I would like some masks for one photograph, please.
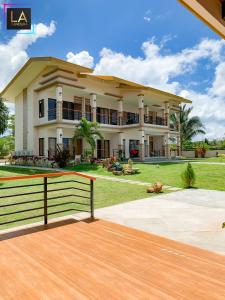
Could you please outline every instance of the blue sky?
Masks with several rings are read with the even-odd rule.
[[[0,65],[2,64],[0,71],[0,89],[30,56],[54,56],[94,68],[96,73],[102,73],[116,75],[159,88],[190,98],[195,106],[194,113],[199,115],[204,121],[210,138],[223,136],[225,132],[225,118],[221,112],[225,105],[224,91],[222,79],[225,74],[225,43],[215,33],[183,7],[177,0],[141,0],[137,1],[99,0],[69,0],[65,1],[51,0],[20,0],[6,1],[0,0],[0,3],[22,3],[32,8],[32,21],[36,26],[36,34],[34,38],[20,36],[14,31],[7,31],[2,23],[0,33]],[[214,107],[208,115],[209,104]]]

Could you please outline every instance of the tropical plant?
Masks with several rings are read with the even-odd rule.
[[[94,152],[96,148],[96,137],[99,137],[102,141],[103,139],[103,137],[100,132],[98,123],[94,122],[87,121],[87,119],[86,118],[82,118],[78,125],[76,126],[73,139],[75,141],[82,138],[86,140],[86,142],[90,145],[92,154],[92,156],[94,156]]]
[[[8,123],[8,119],[9,113],[8,109],[1,98],[0,99],[0,135],[4,133],[6,131]]]
[[[182,180],[185,188],[190,188],[194,186],[196,180],[196,176],[191,164],[189,162],[185,170],[181,175]]]
[[[14,150],[15,146],[14,139],[10,134],[9,136],[5,136],[0,138],[0,157],[1,157],[8,156],[6,155],[10,154],[10,152]]]
[[[54,161],[58,164],[60,168],[64,168],[67,164],[69,160],[70,155],[68,150],[63,150],[59,148],[57,148],[56,153],[54,157]]]
[[[184,104],[181,108],[180,114],[179,115],[175,114],[176,113],[171,114],[171,121],[174,126],[180,122],[181,145],[181,150],[183,150],[183,145],[189,141],[191,141],[193,137],[197,136],[199,134],[205,134],[204,126],[199,117],[195,116],[191,117],[190,115],[193,109],[193,107],[188,107]]]
[[[15,115],[9,115],[8,118],[8,129],[9,129],[12,136],[14,137],[15,135]]]

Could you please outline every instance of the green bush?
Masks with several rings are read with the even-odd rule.
[[[181,176],[182,178],[183,183],[185,188],[192,188],[194,185],[196,180],[196,176],[191,164],[189,162],[188,164],[185,171],[183,172]]]

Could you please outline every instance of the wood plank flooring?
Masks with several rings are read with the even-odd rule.
[[[169,299],[225,299],[225,256],[222,256],[160,237],[116,224],[102,220],[86,220],[79,222],[69,220],[25,230],[16,233],[0,235],[0,299],[80,299],[101,299],[105,300],[112,299]]]

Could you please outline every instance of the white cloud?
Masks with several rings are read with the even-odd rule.
[[[95,68],[95,73],[100,74],[106,74],[124,77],[124,78],[145,84],[145,85],[154,86],[167,91],[173,92],[179,92],[180,88],[180,84],[176,81],[170,81],[177,76],[190,72],[189,73],[194,71],[199,61],[204,58],[207,58],[215,62],[218,62],[221,56],[221,50],[225,43],[225,42],[221,41],[204,39],[199,44],[192,48],[188,48],[174,54],[161,54],[165,43],[164,39],[162,43],[158,44],[153,39],[142,44],[143,57],[135,57],[121,53],[115,52],[110,49],[104,48],[100,53],[100,59]]]
[[[207,136],[211,138],[223,136],[225,132],[225,87],[224,83],[225,73],[225,59],[223,55],[225,48],[225,41],[221,40],[208,39],[204,39],[198,44],[191,48],[187,48],[177,53],[167,54],[163,54],[165,40],[157,44],[154,39],[142,43],[143,57],[135,57],[121,53],[115,52],[110,49],[104,48],[100,53],[100,59],[95,68],[95,73],[113,75],[121,77],[140,83],[174,93],[182,95],[193,101],[194,110],[193,113],[200,116],[206,127],[207,131]],[[199,93],[191,89],[194,85],[189,85],[186,91],[179,81],[179,76],[188,73],[193,75],[201,59],[206,59],[212,68],[215,68],[215,77],[213,81],[206,92]],[[202,70],[202,75],[204,78],[204,70]]]
[[[5,85],[12,77],[18,70],[29,58],[27,51],[28,47],[32,44],[36,42],[40,38],[44,38],[51,35],[55,32],[56,26],[53,20],[49,25],[47,25],[40,23],[35,26],[35,34],[21,34],[22,31],[18,32],[13,38],[6,43],[0,43],[0,89],[1,90]]]
[[[151,18],[146,16],[145,15],[143,19],[145,19],[143,20],[149,23],[151,20]]]
[[[80,52],[75,54],[72,52],[67,53],[66,57],[67,59],[67,61],[80,65],[84,66],[85,67],[92,68],[94,65],[94,58],[91,56],[90,55],[88,51],[82,51]]]

